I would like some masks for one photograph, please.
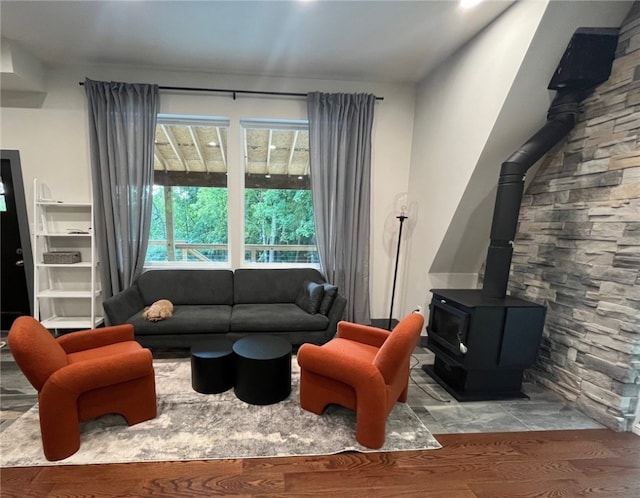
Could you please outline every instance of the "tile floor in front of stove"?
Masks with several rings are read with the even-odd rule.
[[[525,382],[522,387],[522,391],[528,398],[493,401],[471,401],[459,402],[422,369],[423,365],[433,365],[434,355],[428,349],[416,348],[412,361],[411,380],[409,388],[408,404],[433,434],[458,433],[533,431],[546,430],[597,429],[605,427],[569,404],[564,398],[546,388]]]
[[[434,355],[429,351],[418,346],[413,356],[408,401],[409,405],[433,434],[485,432],[501,432],[604,428],[601,424],[588,417],[573,407],[560,396],[547,389],[528,383],[523,383],[523,392],[530,398],[496,401],[458,402],[421,368],[423,364],[433,364]],[[5,346],[0,352],[0,432],[9,426],[12,422],[36,403],[36,393],[12,359],[10,351]],[[171,357],[170,353],[161,357]]]

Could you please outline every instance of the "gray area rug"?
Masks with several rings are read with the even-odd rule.
[[[355,441],[355,413],[337,406],[330,406],[321,417],[299,408],[299,371],[295,357],[292,363],[292,393],[287,399],[277,404],[262,406],[249,405],[236,398],[232,389],[224,393],[209,395],[197,393],[191,389],[190,362],[188,358],[179,360],[155,360],[158,406],[158,418],[129,427],[120,415],[107,415],[81,425],[81,447],[77,453],[60,462],[47,462],[42,452],[37,404],[0,434],[0,466],[34,466],[194,460],[333,454],[346,451],[371,452]],[[440,445],[406,403],[397,403],[388,419],[386,443],[380,451],[424,450],[440,448]]]

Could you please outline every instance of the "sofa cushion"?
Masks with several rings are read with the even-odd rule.
[[[324,288],[322,284],[306,281],[305,281],[301,287],[296,298],[295,304],[306,312],[312,314],[317,313],[323,298],[324,292]]]
[[[195,269],[168,269],[147,271],[140,276],[137,282],[138,288],[145,304],[147,306],[160,299],[168,299],[175,305],[233,305],[233,272],[229,270]]]
[[[338,291],[337,286],[327,283],[323,284],[324,290],[323,298],[319,307],[318,312],[324,315],[328,313],[337,295]]]
[[[320,272],[312,268],[287,268],[285,269],[237,269],[234,273],[234,304],[295,303],[300,288],[305,281],[320,283],[325,282]]]
[[[307,313],[293,303],[277,303],[273,304],[235,304],[232,309],[230,330],[238,332],[279,331],[306,331],[325,330],[329,324],[328,318],[324,315]]]
[[[164,320],[156,322],[145,320],[142,316],[143,310],[137,313],[126,322],[134,325],[134,335],[172,335],[205,333],[225,333],[229,331],[229,324],[231,317],[232,306],[226,305],[175,305],[173,312],[173,316]]]

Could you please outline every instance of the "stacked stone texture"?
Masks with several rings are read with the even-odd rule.
[[[615,430],[630,431],[638,401],[640,383],[640,3],[636,2],[621,28],[616,56],[609,80],[601,85],[583,102],[581,114],[575,127],[564,142],[548,154],[523,198],[512,266],[512,273],[509,290],[512,295],[548,305],[547,315],[541,348],[535,366],[527,372],[527,377],[561,394],[588,415]]]

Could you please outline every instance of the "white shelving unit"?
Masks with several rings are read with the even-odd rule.
[[[101,300],[101,289],[99,277],[99,265],[92,227],[94,218],[92,203],[64,202],[53,197],[46,185],[34,179],[34,228],[33,232],[34,270],[34,315],[47,328],[56,330],[67,329],[73,330],[95,328],[104,321]],[[44,253],[56,251],[80,252],[80,261],[73,263],[44,263]]]

